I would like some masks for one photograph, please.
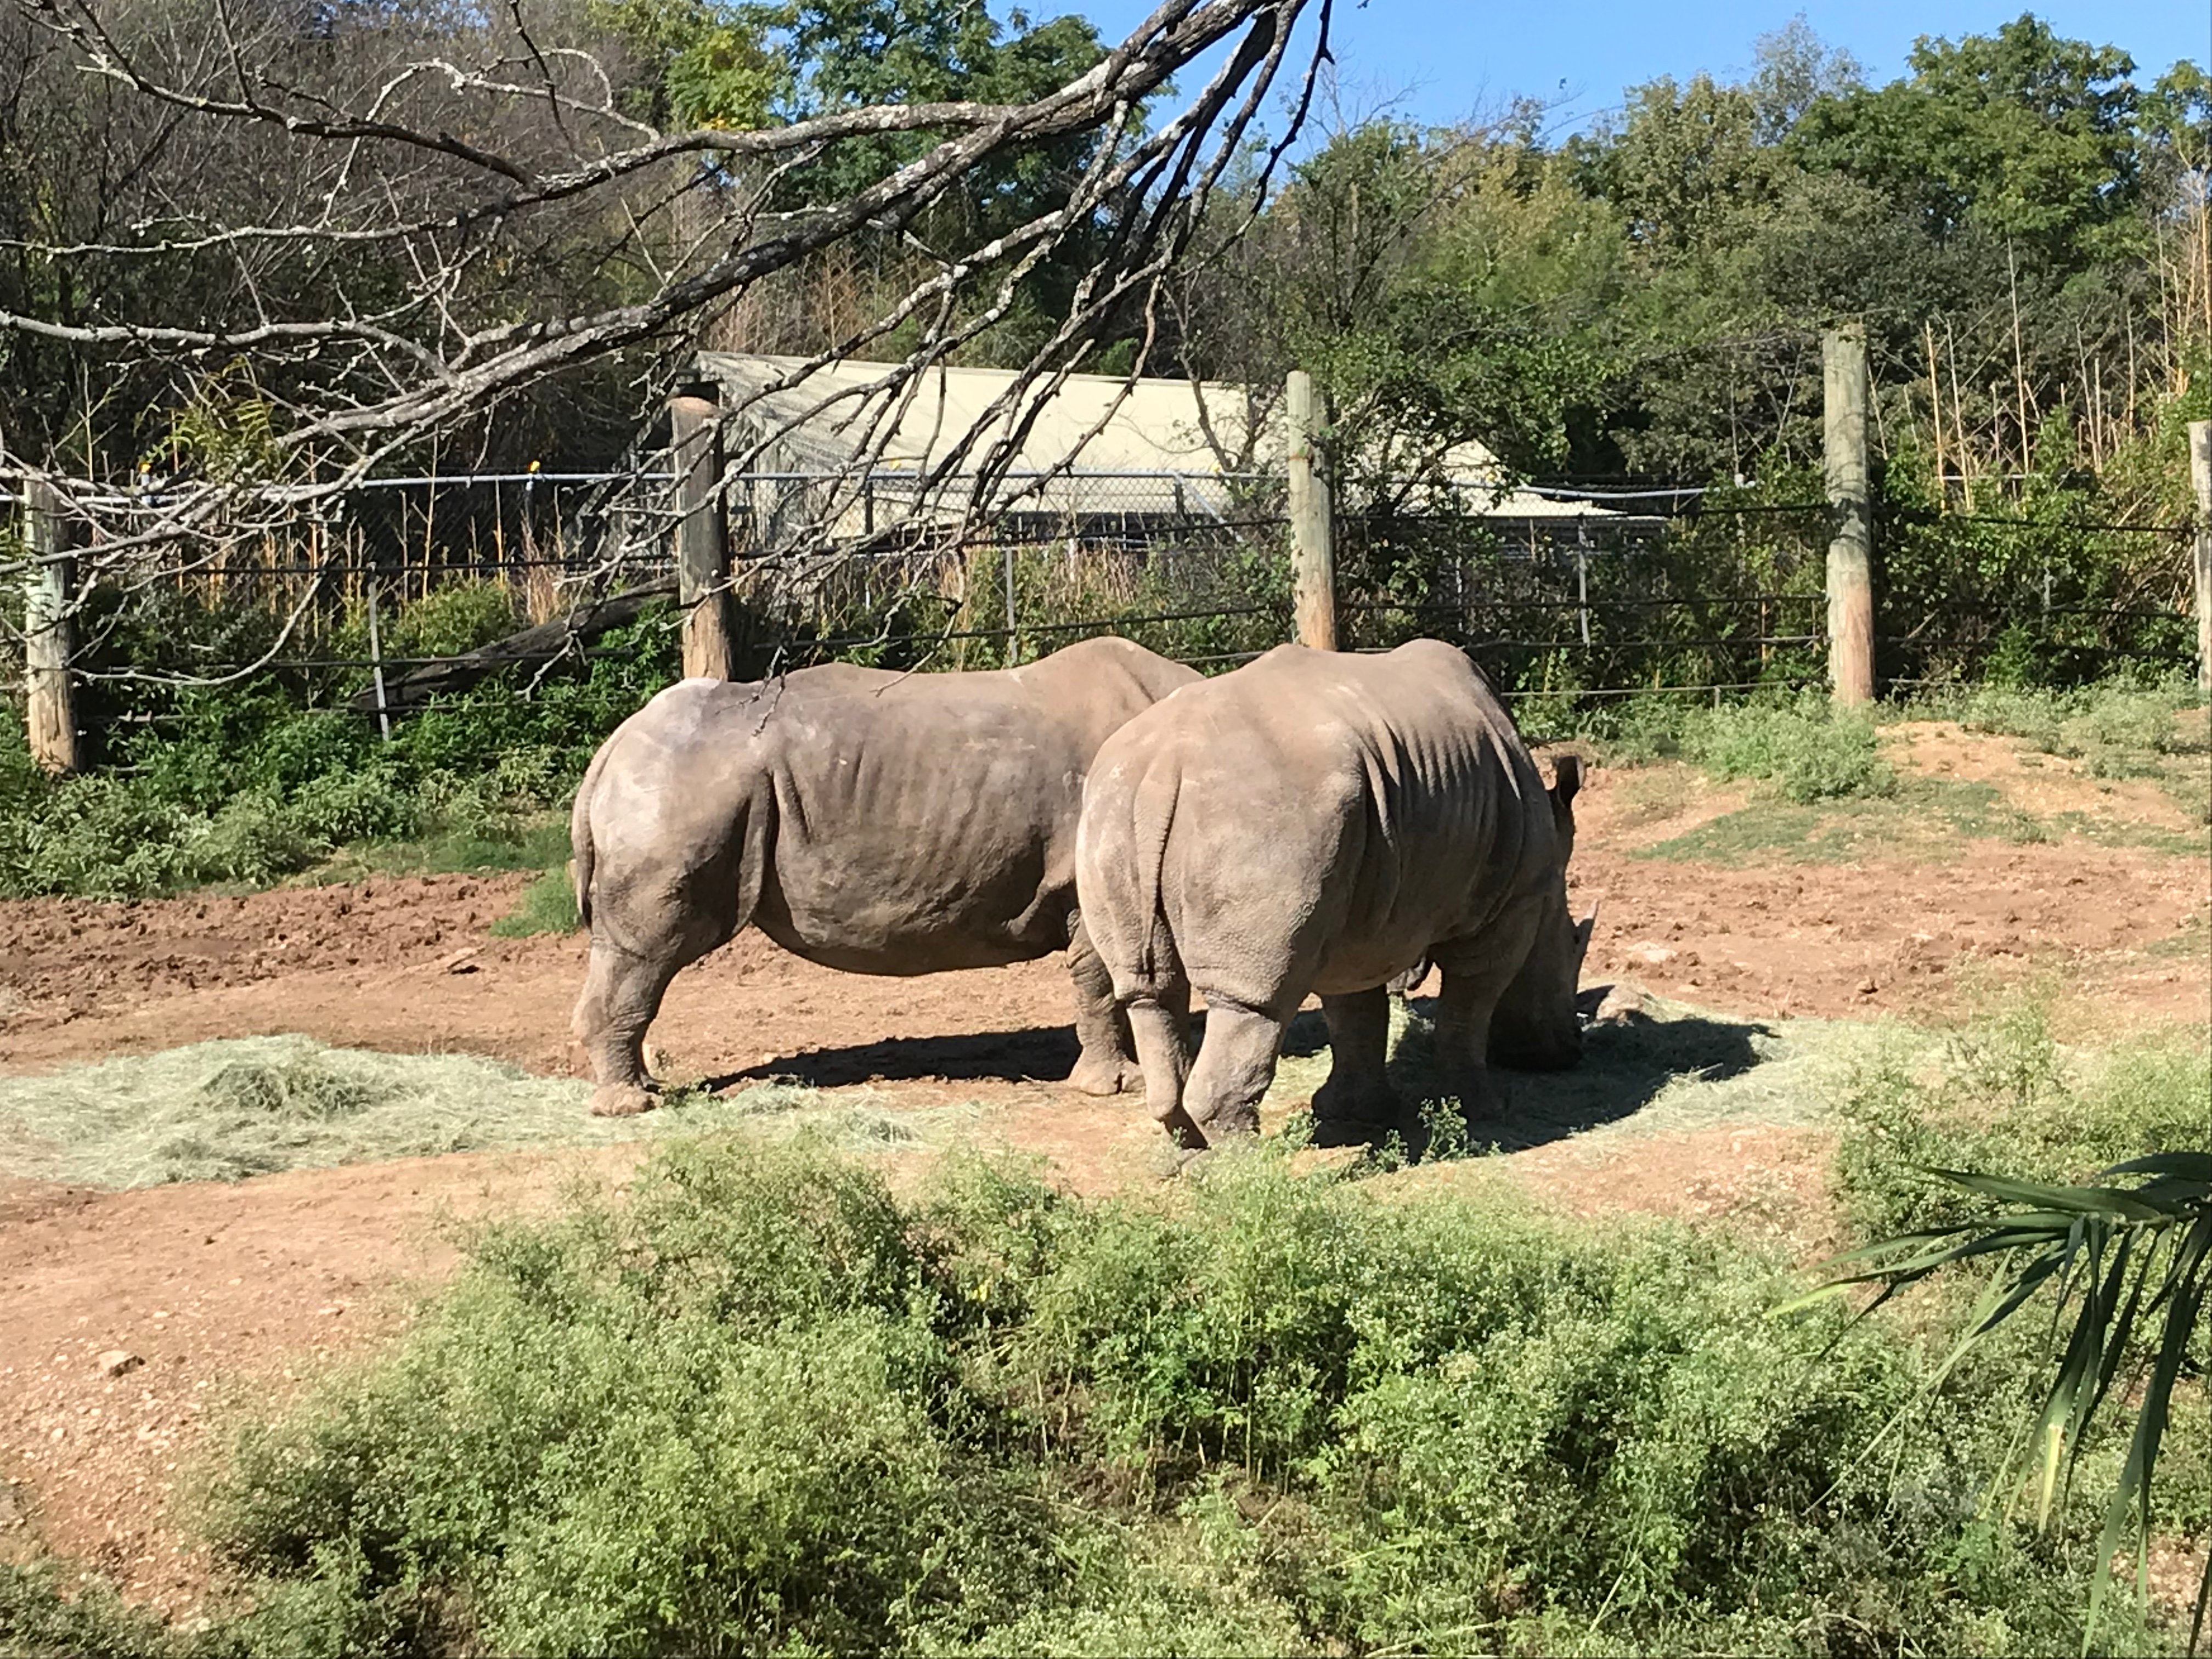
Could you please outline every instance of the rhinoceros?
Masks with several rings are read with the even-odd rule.
[[[1283,646],[1237,672],[1176,691],[1107,738],[1093,763],[1077,840],[1078,904],[1132,1030],[1151,1110],[1184,1146],[1205,1146],[1209,1134],[1255,1131],[1285,1025],[1310,991],[1320,994],[1331,1038],[1332,1071],[1312,1102],[1316,1141],[1343,1145],[1406,1127],[1384,1074],[1389,987],[1429,961],[1443,969],[1437,1057],[1470,1116],[1494,1115],[1499,1105],[1487,1064],[1562,1068],[1579,1057],[1577,982],[1594,921],[1572,921],[1565,888],[1580,763],[1563,757],[1549,789],[1500,700],[1463,653],[1438,641],[1415,641],[1382,656],[1361,656]],[[1185,1020],[1193,987],[1207,1006],[1202,1047],[1188,1066]]]
[[[600,745],[579,789],[572,815],[573,884],[591,939],[588,974],[572,1021],[595,1073],[594,1113],[624,1115],[654,1103],[641,1045],[672,976],[751,924],[786,950],[823,965],[863,974],[906,975],[1007,963],[1067,951],[1081,1054],[1069,1081],[1087,1092],[1109,1095],[1137,1079],[1108,977],[1091,948],[1075,908],[1074,840],[1083,781],[1100,743],[1127,720],[1198,675],[1123,639],[1085,641],[1020,668],[977,672],[900,673],[836,664],[805,669],[755,684],[689,678],[660,692]]]

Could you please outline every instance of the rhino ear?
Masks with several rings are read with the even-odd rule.
[[[1556,803],[1562,807],[1569,806],[1578,792],[1581,781],[1581,763],[1578,757],[1571,753],[1559,757],[1554,766],[1555,780],[1551,791]]]

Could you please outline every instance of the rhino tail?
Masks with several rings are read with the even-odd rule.
[[[1181,966],[1164,911],[1163,894],[1165,860],[1179,793],[1179,779],[1172,769],[1155,765],[1148,768],[1133,796],[1132,850],[1139,898],[1138,916],[1142,928],[1138,962],[1141,984],[1154,986],[1181,975]]]
[[[571,813],[571,856],[568,871],[580,922],[588,928],[591,920],[591,885],[595,858],[589,812],[596,783],[613,744],[611,737],[596,750],[577,789]]]

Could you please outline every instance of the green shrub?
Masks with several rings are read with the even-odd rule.
[[[1276,1152],[1212,1160],[1200,1177],[1147,1199],[1083,1203],[995,1167],[965,1167],[902,1201],[875,1174],[803,1144],[679,1143],[646,1164],[627,1195],[480,1231],[464,1271],[393,1349],[246,1433],[210,1502],[213,1533],[253,1607],[225,1629],[263,1651],[1176,1650],[2044,1651],[2075,1644],[2090,1551],[2081,1513],[2040,1539],[1983,1500],[2018,1389],[1994,1360],[1932,1401],[1921,1386],[1948,1334],[1919,1342],[1888,1321],[1767,1317],[1800,1284],[1783,1266],[1723,1237],[1652,1224],[1587,1230],[1501,1205],[1298,1175]],[[2123,1623],[2115,1639],[2141,1648],[2172,1635]]]
[[[1823,699],[1808,696],[1789,707],[1741,705],[1706,711],[1688,731],[1686,747],[1690,756],[1718,780],[1770,780],[1786,799],[1801,804],[1831,799],[1889,794],[1897,787],[1894,774],[1880,757],[1875,726],[1866,716],[1835,709]]]
[[[1845,1130],[1838,1154],[1838,1175],[1848,1215],[1863,1237],[1884,1237],[1965,1220],[1978,1212],[1976,1197],[1929,1176],[1932,1169],[1968,1169],[2007,1178],[2049,1182],[2075,1182],[2125,1158],[2206,1146],[2205,1102],[2212,1097],[2212,1060],[2198,1043],[2169,1033],[2142,1036],[2099,1053],[2068,1053],[2053,1036],[2048,1001],[2027,997],[1954,1032],[1935,1054],[1899,1042],[1849,1074],[1840,1103]]]
[[[1754,702],[1708,708],[1658,695],[1631,698],[1613,715],[1603,744],[1607,755],[1630,765],[1678,758],[1693,762],[1718,781],[1769,781],[1784,799],[1800,805],[1835,799],[1888,795],[1896,790],[1897,777],[1880,756],[1875,727],[1867,716],[1835,708],[1825,699],[1808,693],[1788,702]]]
[[[77,1659],[78,1656],[98,1654],[117,1659],[160,1659],[185,1650],[185,1645],[153,1614],[125,1607],[111,1586],[96,1578],[82,1579],[65,1590],[60,1574],[52,1564],[0,1560],[0,1651],[13,1659]]]
[[[337,849],[419,839],[436,843],[426,861],[451,867],[525,867],[547,860],[524,848],[547,812],[565,805],[598,743],[676,673],[674,636],[659,613],[602,636],[600,654],[544,678],[513,670],[394,724],[392,742],[343,702],[352,680],[272,674],[246,685],[202,686],[149,693],[145,708],[91,710],[91,720],[128,734],[109,742],[90,776],[51,780],[32,765],[18,717],[0,708],[0,896],[58,893],[100,897],[140,897],[211,882],[259,885],[317,865]],[[391,618],[386,648],[392,654],[451,654],[507,632],[515,621],[507,589],[486,583],[442,590]],[[187,671],[177,638],[140,620],[124,629],[134,664]],[[197,611],[175,617],[178,630],[266,651],[249,620]]]

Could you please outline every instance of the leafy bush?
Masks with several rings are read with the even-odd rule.
[[[1994,1363],[1935,1401],[1920,1395],[1932,1352],[1887,1322],[1765,1316],[1797,1286],[1783,1267],[1727,1239],[1660,1225],[1583,1230],[1500,1205],[1297,1175],[1277,1152],[1214,1160],[1203,1177],[1149,1200],[1083,1203],[995,1168],[969,1167],[902,1201],[872,1173],[806,1146],[694,1140],[657,1154],[621,1201],[587,1198],[556,1218],[490,1226],[399,1346],[245,1435],[210,1500],[214,1535],[252,1601],[226,1632],[258,1651],[1159,1650],[2049,1650],[2076,1642],[2089,1559],[2081,1514],[2044,1540],[1983,1503],[1976,1480],[2011,1425],[1990,1408],[2020,1394]],[[2141,1648],[2167,1638],[2130,1626],[2118,1638]]]
[[[1787,702],[1755,702],[1708,709],[1659,696],[1632,699],[1615,716],[1605,744],[1607,753],[1631,764],[1677,757],[1696,763],[1718,781],[1770,781],[1784,799],[1801,805],[1833,799],[1888,795],[1898,787],[1895,775],[1881,757],[1875,729],[1869,717],[1834,708],[1826,699],[1808,694]]]

